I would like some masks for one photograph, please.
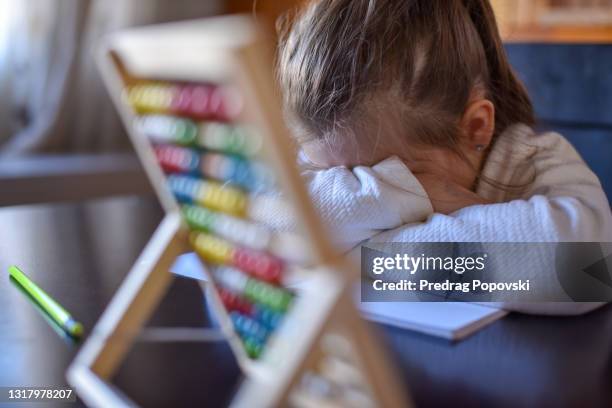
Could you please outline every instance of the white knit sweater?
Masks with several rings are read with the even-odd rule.
[[[352,169],[338,167],[322,170],[303,164],[303,174],[314,202],[335,243],[344,251],[357,250],[362,242],[539,242],[584,241],[612,242],[612,215],[609,203],[598,179],[568,142],[558,133],[535,134],[528,126],[515,125],[502,134],[487,158],[481,180],[492,180],[506,188],[497,188],[491,182],[480,181],[475,192],[496,204],[468,206],[449,215],[435,213],[424,189],[400,159],[392,157],[370,168],[359,166]],[[576,314],[595,308],[599,303],[569,303],[504,304],[507,309],[533,313],[562,314]]]

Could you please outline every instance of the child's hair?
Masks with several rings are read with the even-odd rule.
[[[387,112],[400,120],[402,126],[411,131],[410,138],[414,142],[457,150],[459,120],[467,106],[473,89],[480,89],[495,105],[495,137],[512,124],[521,123],[534,124],[533,108],[526,91],[513,72],[507,59],[498,31],[493,11],[487,0],[315,0],[306,4],[302,9],[282,17],[278,23],[280,38],[278,53],[278,74],[289,119],[301,140],[343,136],[347,133],[361,133],[376,117],[377,113]]]

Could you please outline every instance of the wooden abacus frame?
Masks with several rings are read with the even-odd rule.
[[[178,205],[165,185],[165,177],[157,162],[150,143],[133,125],[135,113],[122,97],[123,89],[138,77],[190,81],[217,81],[231,78],[242,90],[247,108],[246,118],[258,126],[265,138],[267,158],[279,172],[280,184],[303,223],[304,233],[316,266],[309,269],[307,282],[300,288],[300,296],[276,333],[271,339],[261,360],[253,361],[248,358],[233,331],[229,318],[214,292],[212,301],[246,378],[233,400],[232,406],[271,406],[286,405],[292,388],[305,370],[315,365],[321,351],[319,342],[323,334],[330,331],[346,334],[358,353],[357,359],[373,400],[381,407],[407,406],[406,390],[401,387],[383,352],[353,306],[354,270],[333,249],[310,201],[294,162],[294,157],[288,131],[285,126],[273,76],[272,51],[266,35],[250,17],[231,16],[131,29],[111,36],[100,51],[99,64],[107,87],[125,125],[138,155],[166,213],[165,217],[90,334],[68,371],[67,379],[88,406],[105,407],[133,406],[132,402],[109,382],[137,336],[174,279],[169,269],[177,256],[191,250]]]

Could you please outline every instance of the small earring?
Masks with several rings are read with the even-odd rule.
[[[477,144],[479,145],[476,145],[476,151],[480,152],[484,150],[485,146],[481,144]]]

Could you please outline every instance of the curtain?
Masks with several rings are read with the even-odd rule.
[[[22,154],[42,152],[92,152],[124,150],[129,144],[97,71],[95,60],[96,45],[105,34],[126,27],[152,23],[196,18],[219,13],[223,8],[220,0],[126,0],[116,1],[100,0],[0,0],[0,104],[0,154]]]

